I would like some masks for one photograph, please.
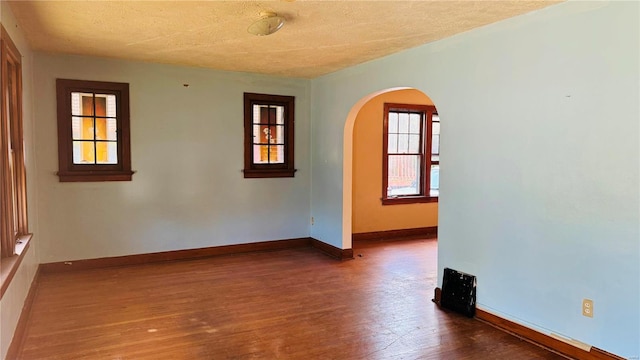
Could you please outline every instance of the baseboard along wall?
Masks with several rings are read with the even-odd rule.
[[[359,233],[352,234],[352,241],[354,242],[374,240],[400,240],[410,238],[423,238],[428,239],[437,238],[438,226],[432,227],[425,227],[406,229],[391,230]]]
[[[574,359],[587,360],[625,360],[624,358],[592,346],[570,339],[565,339],[558,335],[552,334],[545,334],[525,326],[499,316],[481,308],[476,308],[476,312],[475,319],[485,322],[499,329],[537,345]],[[441,292],[440,288],[436,288],[433,301],[440,307]]]
[[[353,258],[353,249],[341,249],[313,238],[312,237],[269,241],[202,248],[181,250],[111,257],[91,259],[73,260],[40,264],[40,268],[43,273],[69,271],[110,267],[136,265],[157,262],[182,260],[202,258],[221,255],[225,255],[261,251],[271,251],[307,247],[312,247],[336,259],[345,260]]]

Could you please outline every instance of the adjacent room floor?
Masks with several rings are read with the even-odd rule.
[[[437,241],[433,240],[358,243],[355,260],[338,262],[311,248],[222,256],[204,259],[62,273],[42,274],[20,354],[23,359],[391,359],[564,359],[559,356],[496,329],[480,321],[438,309],[432,301],[436,280]]]

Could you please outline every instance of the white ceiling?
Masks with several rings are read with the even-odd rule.
[[[312,78],[354,65],[551,5],[560,1],[308,1],[301,0],[277,1],[24,1],[9,1],[12,10],[32,47],[40,51],[88,55],[277,75],[291,77]],[[266,10],[273,11],[286,18],[286,23],[280,31],[272,35],[260,37],[249,34],[246,28]]]

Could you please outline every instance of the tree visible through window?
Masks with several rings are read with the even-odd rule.
[[[244,177],[249,178],[280,177],[293,177],[295,172],[294,165],[294,97],[248,93],[244,93],[245,156]]]
[[[383,193],[382,200],[383,204],[392,204],[422,202],[434,202],[438,200],[439,188],[439,145],[440,123],[434,106],[385,103],[384,107],[383,170]]]
[[[128,83],[119,83],[57,79],[58,120],[59,174],[60,181],[129,181],[133,173],[131,169],[129,132],[129,102]]]

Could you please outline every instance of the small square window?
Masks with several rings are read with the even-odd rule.
[[[130,181],[133,173],[131,167],[129,117],[129,84],[120,83],[58,79],[57,84],[59,170],[58,175],[61,182],[78,181]]]
[[[244,93],[244,100],[245,154],[244,178],[293,177],[295,172],[294,165],[294,108],[295,98],[291,96],[284,96],[249,93]]]

